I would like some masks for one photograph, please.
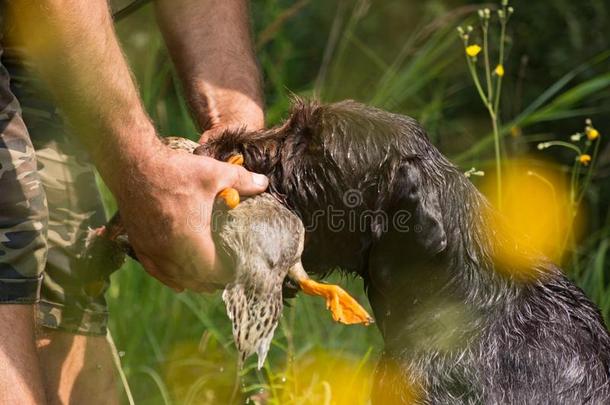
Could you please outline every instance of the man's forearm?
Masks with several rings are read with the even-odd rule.
[[[191,155],[163,147],[140,102],[139,97],[114,33],[106,0],[10,0],[7,4],[10,8],[15,42],[22,47],[54,94],[61,109],[75,128],[74,134],[87,146],[100,173],[115,195],[132,246],[139,260],[150,274],[177,290],[188,288],[201,290],[230,281],[230,273],[223,267],[215,249],[210,222],[215,198],[224,188],[235,188],[241,195],[252,195],[264,191],[268,184],[266,176],[252,174],[239,166],[221,162],[207,157]],[[199,228],[189,226],[193,210],[203,213],[203,226]],[[175,11],[182,10],[177,4]]]
[[[56,97],[59,105],[75,128],[74,132],[90,152],[103,177],[116,194],[118,179],[123,176],[125,167],[133,168],[144,152],[150,154],[151,146],[159,143],[154,130],[141,104],[137,91],[113,30],[111,17],[105,0],[11,0],[8,4],[10,8],[9,20],[14,27],[12,41],[25,50],[26,54]]]
[[[184,89],[195,119],[203,131],[215,127],[244,126],[250,129],[260,129],[264,124],[263,105],[260,75],[252,48],[248,10],[248,0],[156,0],[158,19],[172,57],[183,80]]]

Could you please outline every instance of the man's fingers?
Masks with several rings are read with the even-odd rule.
[[[199,140],[199,144],[203,144],[216,137],[223,133],[225,130],[225,128],[213,128],[215,129],[211,129],[204,131]]]
[[[173,290],[178,293],[184,291],[184,287],[181,286],[170,278],[165,276],[164,274],[156,270],[151,270],[145,267],[145,269],[149,275],[150,275],[155,278],[162,283]]]
[[[139,256],[138,259],[148,274],[152,276],[162,283],[175,291],[179,293],[184,291],[184,287],[180,286],[179,284],[169,277],[157,269],[156,265],[150,260],[146,257]]]
[[[269,182],[268,178],[264,175],[250,172],[242,167],[235,165],[226,164],[226,172],[222,174],[219,183],[221,190],[230,187],[236,189],[240,195],[248,196],[262,193],[267,189]]]

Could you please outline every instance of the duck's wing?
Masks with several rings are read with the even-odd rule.
[[[178,150],[182,150],[188,153],[193,153],[196,148],[200,146],[198,143],[188,139],[180,137],[172,136],[166,137],[161,137],[162,144],[163,143],[172,149]]]

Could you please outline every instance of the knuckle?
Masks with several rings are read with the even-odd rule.
[[[216,193],[218,193],[224,186],[222,179],[220,175],[215,175],[213,176],[207,180],[207,183],[210,189]]]
[[[237,167],[235,171],[235,176],[234,183],[232,184],[239,185],[244,185],[246,182],[246,170],[240,167]]]
[[[240,184],[241,178],[240,172],[239,168],[233,167],[228,164],[228,170],[225,171],[221,177],[222,187],[220,188],[232,187]]]

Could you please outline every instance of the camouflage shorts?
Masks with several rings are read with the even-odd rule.
[[[2,59],[10,72],[11,81],[10,89],[7,70],[0,64],[0,303],[37,303],[39,325],[81,334],[102,335],[106,334],[107,310],[104,294],[109,284],[108,274],[101,269],[93,274],[80,258],[88,229],[104,225],[105,217],[101,198],[97,188],[94,170],[83,151],[68,134],[62,120],[49,103],[45,103],[22,74],[23,70]],[[93,279],[99,287],[93,293],[86,287]]]

